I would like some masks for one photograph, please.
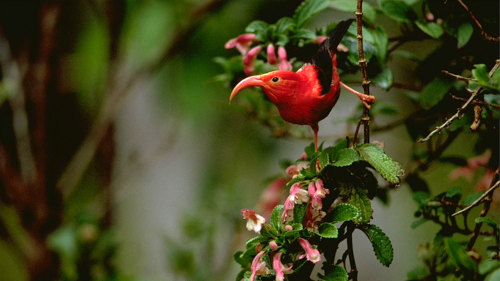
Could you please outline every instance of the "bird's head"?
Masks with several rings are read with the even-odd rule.
[[[296,73],[291,71],[277,70],[265,74],[252,76],[246,78],[238,83],[234,88],[230,96],[230,102],[243,89],[251,87],[260,87],[271,101],[276,104],[282,102],[287,97],[292,96],[293,92],[300,84],[301,77]]]

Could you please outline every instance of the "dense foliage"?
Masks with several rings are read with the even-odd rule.
[[[414,164],[404,175],[400,165],[395,162],[377,145],[368,143],[358,145],[356,138],[360,123],[368,127],[366,113],[358,125],[354,139],[342,140],[315,153],[311,146],[307,147],[305,155],[287,169],[288,181],[284,188],[290,192],[284,204],[275,207],[265,224],[262,216],[246,210],[242,215],[250,221],[246,228],[259,234],[247,242],[245,250],[237,253],[234,258],[243,268],[236,280],[357,280],[357,271],[352,244],[352,232],[357,229],[365,233],[372,244],[377,260],[389,267],[393,258],[393,249],[389,239],[380,228],[370,223],[373,215],[371,200],[377,197],[387,202],[388,187],[398,185],[402,179],[408,184],[419,207],[414,214],[419,219],[411,226],[416,227],[425,222],[432,221],[441,227],[434,240],[418,249],[424,265],[408,273],[407,280],[493,280],[500,275],[498,223],[487,215],[491,207],[498,208],[498,198],[492,196],[499,185],[498,166],[498,132],[500,76],[498,46],[497,12],[491,10],[499,5],[493,1],[466,4],[462,1],[387,0],[372,2],[341,0],[323,1],[307,0],[302,3],[291,17],[284,17],[273,23],[254,21],[248,24],[243,35],[227,43],[226,48],[237,47],[241,54],[230,58],[216,58],[226,71],[217,78],[232,85],[246,75],[263,73],[275,69],[298,69],[316,50],[319,42],[335,27],[335,23],[313,30],[308,24],[316,15],[328,9],[340,10],[352,15],[362,7],[362,28],[353,24],[337,50],[340,73],[366,73],[372,84],[383,89],[401,88],[415,109],[403,119],[374,128],[385,131],[404,124],[414,143],[411,154]],[[279,119],[277,112],[263,96],[248,94],[242,105],[247,114],[270,128],[275,136],[300,136],[294,128]],[[441,165],[456,165],[458,170],[451,179],[461,176],[479,178],[475,192],[462,199],[462,191],[450,185],[445,192],[434,194],[436,187],[422,175],[437,161]],[[395,81],[390,60],[406,59],[414,62],[413,80]],[[445,155],[445,150],[462,135],[468,135],[466,145],[482,156],[467,161],[465,155]],[[378,115],[394,115],[398,108],[376,102],[370,115],[375,121]],[[475,247],[478,237],[486,238],[487,250],[482,252]],[[347,242],[347,251],[337,254],[338,244]],[[320,273],[312,269],[320,260],[322,265]],[[274,52],[275,46],[279,46],[279,65]],[[363,38],[363,50],[358,49],[358,38]],[[387,184],[377,180],[376,174],[380,174]],[[419,52],[422,47],[430,52],[423,55]],[[361,57],[367,60],[367,67],[363,68]]]

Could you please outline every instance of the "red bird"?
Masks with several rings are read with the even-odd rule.
[[[250,87],[260,87],[268,98],[277,108],[282,119],[288,122],[295,124],[311,126],[314,133],[314,140],[315,150],[317,153],[318,131],[318,122],[327,117],[333,107],[337,101],[340,93],[340,85],[358,96],[365,106],[369,108],[369,104],[374,103],[375,97],[362,94],[350,88],[341,82],[337,70],[337,63],[334,51],[347,31],[353,20],[351,19],[339,23],[329,39],[325,40],[319,48],[315,56],[312,58],[311,63],[307,63],[296,72],[283,70],[279,70],[260,75],[251,76],[238,83],[233,90],[230,96],[230,101],[243,89]]]

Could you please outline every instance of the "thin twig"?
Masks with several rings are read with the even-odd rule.
[[[473,79],[465,77],[455,74],[449,72],[445,70],[441,70],[441,74],[442,73],[455,79],[458,80],[466,82],[468,82],[472,80],[473,80]]]
[[[481,35],[487,40],[489,41],[498,42],[500,41],[500,37],[494,37],[488,34],[484,29],[478,20],[472,12],[465,4],[462,0],[457,0],[457,1],[466,11],[470,16],[475,23],[481,31]]]
[[[477,199],[472,203],[466,207],[459,211],[458,211],[451,215],[454,216],[455,216],[468,211],[469,210],[480,203],[483,199],[487,197],[489,194],[494,192],[494,190],[500,186],[500,181],[498,181],[486,191]]]
[[[480,105],[493,107],[499,109],[500,109],[500,105],[499,105],[488,103],[484,101],[477,100],[473,100],[471,103],[475,105]],[[460,97],[454,96],[456,95],[451,95],[452,98],[458,100],[463,101],[467,101],[468,99]]]
[[[448,127],[451,123],[457,119],[460,119],[461,116],[463,111],[471,104],[473,100],[481,90],[483,88],[479,87],[471,94],[471,95],[469,99],[461,106],[453,116],[448,119],[441,125],[437,127],[424,138],[419,140],[418,142],[422,143],[427,141],[434,135],[440,132],[444,129]],[[489,78],[493,75],[500,65],[500,60],[499,58],[496,62],[495,66],[491,69],[489,73]]]
[[[357,29],[358,53],[359,53],[359,63],[362,75],[363,81],[362,79],[362,84],[364,91],[364,95],[370,95],[370,88],[369,90],[370,81],[368,80],[367,69],[367,63],[366,59],[364,55],[363,45],[362,24],[362,19],[363,15],[362,8],[363,0],[357,0],[357,9],[355,13],[356,17]],[[363,109],[363,116],[361,120],[363,121],[364,133],[364,143],[370,143],[370,120],[369,109],[365,106]]]

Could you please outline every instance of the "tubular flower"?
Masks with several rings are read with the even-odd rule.
[[[263,46],[256,46],[246,53],[245,57],[243,58],[244,70],[245,74],[250,75],[252,74],[255,69],[255,68],[254,64],[258,54],[261,51],[262,47]]]
[[[291,186],[290,191],[289,200],[293,200],[296,204],[307,203],[309,200],[308,191],[307,191],[301,188],[305,185],[302,183],[296,183]]]
[[[246,226],[246,227],[249,231],[253,230],[254,232],[259,233],[262,227],[262,224],[265,223],[265,218],[258,214],[256,214],[254,210],[248,209],[242,209],[241,212],[243,218],[248,220]]]
[[[256,38],[255,34],[247,33],[249,34],[243,34],[239,36],[228,41],[225,45],[225,49],[230,49],[236,47],[241,54],[245,55],[248,51],[249,50],[252,43],[258,41]]]
[[[320,262],[321,260],[321,256],[320,252],[316,249],[314,249],[310,243],[306,240],[302,238],[298,238],[298,241],[301,246],[304,250],[306,259],[314,263]],[[301,256],[303,258],[304,256],[305,255]]]
[[[315,182],[311,182],[308,188],[309,195],[311,196],[311,206],[313,209],[320,210],[322,209],[322,199],[325,198],[329,191],[328,189],[325,189],[323,183],[321,179],[319,179]]]
[[[293,211],[295,203],[293,199],[291,201],[290,199],[290,195],[285,201],[284,205],[284,209],[282,215],[282,222],[285,223],[288,221],[291,221],[293,218]]]
[[[286,49],[282,46],[279,46],[278,51],[278,56],[280,60],[279,70],[286,70],[290,71],[292,70],[292,66],[290,62],[288,61]]]
[[[275,48],[273,44],[269,44],[267,47],[267,49],[268,63],[272,65],[276,65],[277,63],[277,58],[275,52]]]
[[[284,266],[281,261],[282,252],[279,252],[275,254],[273,258],[273,268],[275,272],[276,276],[276,281],[283,281],[284,279],[284,274],[288,274],[293,272],[292,271],[291,266],[287,267]]]
[[[254,281],[257,275],[265,275],[270,274],[270,270],[269,269],[266,265],[267,265],[265,261],[260,261],[263,256],[265,253],[265,251],[260,251],[255,257],[252,262],[251,269],[252,273],[249,280]]]

